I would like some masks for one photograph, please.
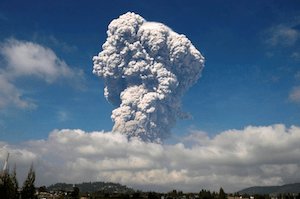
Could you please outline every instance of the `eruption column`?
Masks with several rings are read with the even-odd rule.
[[[111,118],[114,122],[113,132],[119,132],[130,136],[140,137],[143,141],[160,142],[169,135],[171,127],[175,125],[177,119],[184,115],[181,111],[180,104],[180,100],[185,91],[197,81],[204,66],[204,58],[201,54],[184,35],[176,33],[166,26],[160,23],[152,22],[148,22],[140,16],[134,13],[129,12],[110,22],[108,29],[106,42],[102,45],[102,50],[98,55],[93,57],[93,73],[103,78],[105,83],[104,94],[107,100],[117,107],[112,112]]]

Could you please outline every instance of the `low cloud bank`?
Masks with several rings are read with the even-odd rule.
[[[10,165],[17,163],[17,169],[20,179],[23,179],[32,160],[35,166],[37,174],[37,185],[48,184],[59,182],[106,181],[119,182],[142,190],[169,191],[176,188],[185,191],[198,191],[203,188],[217,191],[221,186],[228,192],[237,191],[242,188],[255,185],[275,185],[300,181],[300,127],[294,126],[288,127],[277,125],[257,127],[249,126],[241,130],[231,130],[225,131],[212,138],[200,132],[196,132],[184,138],[178,144],[168,144],[146,143],[136,138],[129,140],[123,135],[115,133],[99,132],[85,132],[81,130],[54,130],[46,140],[33,140],[17,146],[1,142],[0,158],[4,160],[7,150],[11,154]]]

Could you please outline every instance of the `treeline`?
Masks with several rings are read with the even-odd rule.
[[[78,187],[82,193],[92,193],[96,192],[115,193],[133,193],[135,192],[133,189],[126,186],[118,183],[106,182],[82,182],[84,183],[75,184],[75,188],[76,187]],[[47,187],[47,191],[69,190],[73,188],[74,184],[61,183],[57,183]]]
[[[19,190],[19,186],[16,175],[16,167],[14,167],[13,172],[9,174],[9,170],[6,170],[1,173],[0,178],[0,194],[1,198],[10,199],[36,199],[37,197],[35,194],[35,172],[33,168],[33,165],[31,165],[26,179],[24,182],[22,187],[20,191]]]
[[[227,198],[226,194],[223,189],[222,186],[219,191],[219,193],[213,192],[208,191],[210,190],[201,190],[199,193],[199,199],[225,199]]]
[[[136,191],[133,193],[109,193],[100,191],[89,194],[87,198],[92,199],[106,199],[110,198],[117,199],[163,199],[161,198],[168,199],[227,199],[227,195],[221,187],[219,191],[220,192],[211,192],[207,190],[201,190],[200,192],[196,193],[185,193],[181,191],[174,190],[167,193],[147,192],[140,191]]]

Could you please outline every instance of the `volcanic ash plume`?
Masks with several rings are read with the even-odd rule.
[[[175,33],[168,27],[160,23],[152,22],[148,22],[140,16],[134,13],[129,12],[110,22],[108,29],[106,42],[102,45],[103,50],[98,55],[93,57],[94,64],[93,69],[93,73],[103,78],[105,82],[104,94],[108,101],[118,107],[112,111],[111,117],[114,122],[113,132],[119,132],[125,134],[129,137],[135,136],[140,138],[145,141],[156,142],[161,142],[170,132],[171,127],[175,125],[176,119],[183,116],[180,107],[180,99],[186,90],[197,81],[204,66],[204,58],[201,54],[184,35]]]

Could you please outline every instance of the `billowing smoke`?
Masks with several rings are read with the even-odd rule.
[[[148,22],[140,16],[134,13],[129,12],[110,22],[108,29],[106,42],[102,45],[103,50],[98,55],[93,57],[94,64],[93,69],[93,73],[103,78],[105,82],[104,94],[108,101],[118,107],[112,111],[111,117],[114,122],[113,132],[118,132],[126,134],[130,137],[134,136],[139,137],[144,141],[159,142],[168,136],[171,128],[175,125],[176,119],[184,116],[180,107],[181,103],[180,100],[185,91],[197,81],[204,66],[204,58],[201,54],[184,35],[175,33],[168,27],[160,23],[152,22]]]

